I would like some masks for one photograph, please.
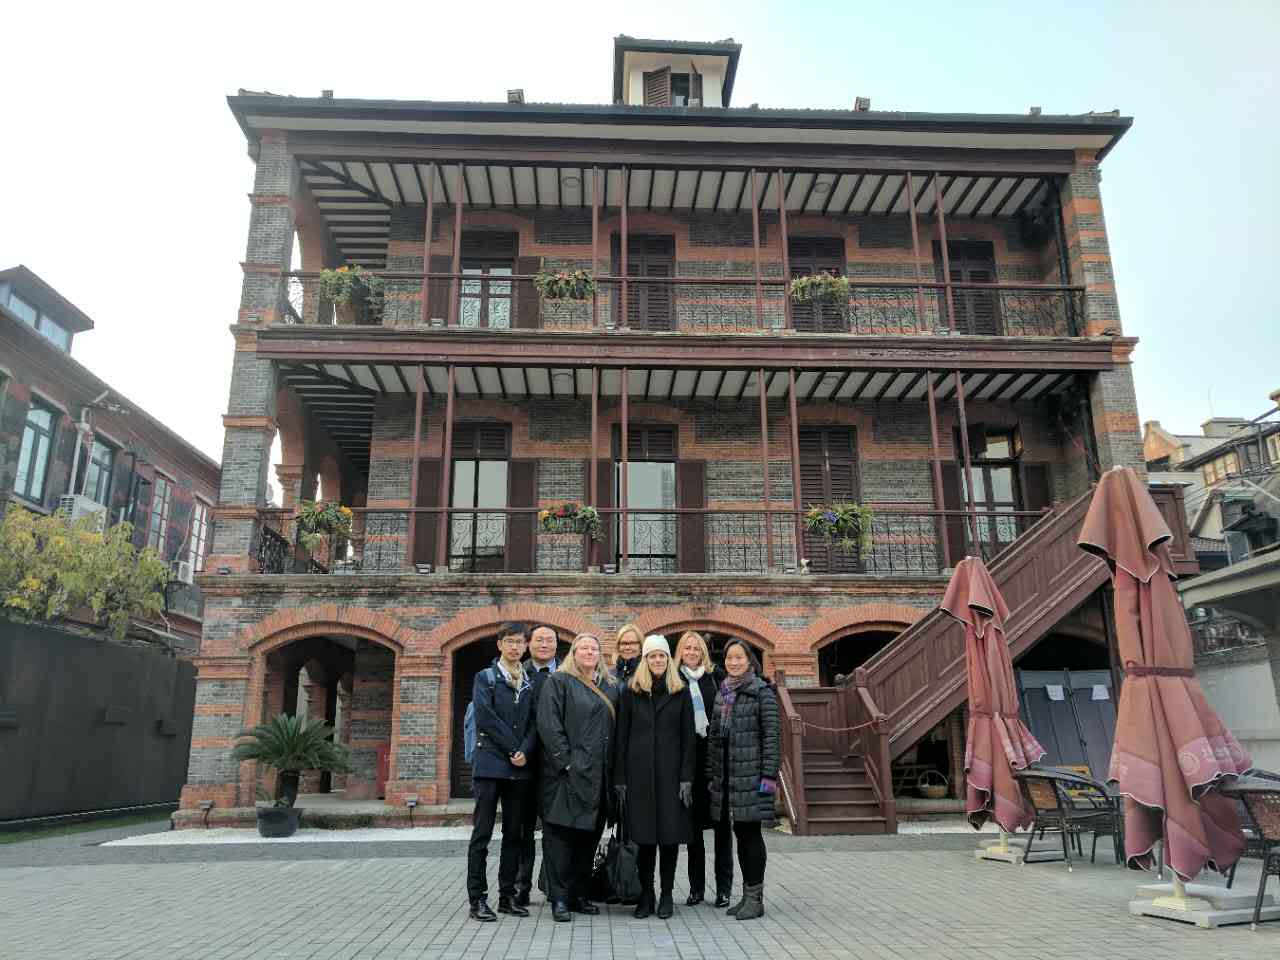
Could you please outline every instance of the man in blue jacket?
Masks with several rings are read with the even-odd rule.
[[[506,623],[501,629],[498,642],[499,657],[474,677],[472,697],[477,743],[472,761],[475,804],[472,834],[469,847],[467,884],[471,918],[481,922],[494,922],[497,918],[487,901],[486,858],[500,801],[502,808],[503,829],[499,873],[499,912],[524,917],[530,912],[516,903],[515,896],[522,849],[522,835],[536,743],[536,689],[521,664],[528,640],[528,626],[522,623]]]

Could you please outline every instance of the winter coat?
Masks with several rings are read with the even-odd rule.
[[[710,808],[710,794],[708,789],[707,760],[710,731],[709,725],[706,737],[693,736],[695,747],[695,775],[693,793],[694,800],[692,810],[693,828],[698,831],[714,826]],[[698,682],[709,724],[714,718],[717,693],[724,674],[717,668],[706,670]],[[687,686],[682,695],[689,699],[690,694]],[[690,713],[692,726],[693,706],[690,698]],[[688,685],[689,678],[683,677]]]
[[[640,844],[688,844],[690,837],[690,814],[679,798],[679,784],[694,782],[695,756],[692,703],[685,690],[673,695],[668,693],[664,682],[655,682],[654,691],[648,695],[624,687],[619,696],[614,772],[614,784],[627,787],[626,812],[628,838]]]
[[[478,672],[473,682],[472,702],[474,706],[477,738],[472,764],[473,778],[528,780],[532,778],[536,756],[537,739],[536,722],[536,688],[531,681],[525,680],[518,695],[502,675],[496,658],[490,667]],[[510,756],[518,752],[524,753],[527,762],[522,768],[511,763]]]
[[[761,778],[777,779],[780,759],[779,746],[779,711],[776,693],[768,683],[756,675],[738,690],[727,726],[722,722],[719,694],[710,722],[706,767],[707,778],[710,784],[710,813],[717,822],[721,817],[727,792],[730,819],[734,821],[771,823],[775,821],[775,794],[759,792]],[[728,745],[728,784],[724,780],[724,752],[726,741]]]
[[[627,683],[634,674],[640,661],[639,657],[628,659],[616,659],[614,665],[614,675],[617,682],[617,687],[619,691],[626,688]]]
[[[614,716],[599,696],[574,676],[563,671],[549,676],[541,687],[538,698],[537,727],[542,752],[542,814],[544,822],[580,830],[594,830],[599,822],[608,793],[614,726]],[[609,686],[601,690],[612,700],[617,696]]]

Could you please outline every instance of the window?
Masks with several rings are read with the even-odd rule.
[[[461,269],[464,274],[477,279],[463,279],[461,286],[459,323],[461,327],[507,329],[513,326],[513,284],[511,280],[492,279],[513,276],[518,237],[513,233],[489,231],[463,233],[461,247]]]
[[[980,429],[971,435],[971,481],[974,503],[978,516],[978,532],[981,543],[994,554],[1017,537],[1018,525],[1016,516],[1003,517],[998,514],[1014,514],[1021,508],[1017,458],[1021,452],[1016,431],[1008,430],[989,431]],[[967,502],[969,484],[965,482],[962,474],[961,494]]]
[[[627,504],[629,511],[644,510],[669,511],[677,505],[676,428],[665,425],[628,425]],[[637,513],[629,512],[627,518],[628,559],[630,572],[640,574],[676,573],[678,560],[677,545],[678,525],[676,515],[670,512]],[[614,430],[615,474],[614,502],[620,504],[622,475],[620,427]],[[621,541],[615,520],[615,563],[621,561]]]
[[[208,541],[209,525],[209,506],[201,500],[196,500],[192,512],[189,542],[189,560],[194,571],[203,572]]]
[[[16,293],[10,292],[8,304],[10,310],[26,323],[34,328],[38,326],[38,312],[35,307],[25,301]]]
[[[28,410],[24,428],[14,488],[16,494],[28,500],[39,503],[43,499],[54,435],[55,412],[33,401]]]
[[[70,333],[62,326],[46,315],[40,313],[37,308],[23,299],[15,292],[10,292],[8,298],[9,309],[21,319],[65,352],[70,347]]]
[[[846,427],[821,427],[799,429],[800,476],[801,500],[805,508],[857,501],[856,440],[854,429]],[[844,573],[858,571],[860,563],[859,553],[840,550],[825,539],[805,532],[804,551],[810,562],[810,570],[815,573]]]
[[[1280,432],[1267,437],[1267,447],[1270,464],[1274,466],[1280,464]]]
[[[452,485],[451,506],[468,512],[454,513],[450,524],[449,569],[453,572],[489,572],[505,570],[508,535],[507,514],[484,512],[485,508],[503,510],[508,506],[508,464],[510,445],[509,428],[504,424],[462,424],[455,425],[453,438]]]
[[[65,352],[70,348],[70,335],[67,330],[46,315],[42,315],[40,319],[39,332],[60,349]]]
[[[790,239],[788,246],[788,260],[792,278],[826,272],[841,277],[846,273],[844,239],[837,237],[798,237]],[[792,324],[797,331],[814,332],[834,332],[847,331],[849,327],[849,305],[845,303],[793,303],[791,308]]]
[[[626,326],[630,329],[661,330],[673,330],[673,307],[674,293],[671,284],[654,282],[628,283]],[[627,276],[632,277],[655,278],[669,278],[675,275],[675,238],[669,235],[641,235],[631,234],[628,240]],[[621,237],[615,234],[611,240],[612,269],[615,276],[621,273]],[[613,310],[620,323],[620,283],[614,291]]]
[[[1206,484],[1213,485],[1227,478],[1229,474],[1238,474],[1240,471],[1238,454],[1233,451],[1206,463],[1202,469]]]
[[[85,496],[104,506],[108,506],[110,494],[115,452],[114,447],[95,439],[92,446],[82,489]]]
[[[671,100],[673,106],[687,106],[690,95],[690,74],[671,74]]]
[[[159,551],[163,558],[165,538],[170,512],[172,496],[172,482],[163,476],[157,475],[153,486],[150,516],[147,538],[147,545]]]

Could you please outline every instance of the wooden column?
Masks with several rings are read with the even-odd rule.
[[[759,329],[764,329],[762,274],[760,247],[759,202],[756,171],[754,167],[750,171],[750,186],[752,198],[753,247],[754,265],[756,325]]]
[[[796,377],[794,368],[789,368],[788,373],[788,390],[790,421],[790,438],[793,490],[793,523],[796,554],[796,570],[800,570],[800,561],[803,555],[803,541],[801,515],[802,509],[798,428],[798,415],[796,395]]]
[[[765,525],[766,555],[765,571],[770,573],[773,569],[774,543],[771,507],[771,486],[769,472],[769,446],[767,401],[764,370],[760,367],[756,372],[758,377],[761,442],[761,460],[763,475],[763,492],[765,511],[764,521]],[[757,271],[757,282],[760,277]]]
[[[786,288],[790,280],[789,255],[789,241],[784,180],[784,171],[780,168],[777,172],[778,182],[778,195],[783,284],[783,290],[785,325],[786,329],[792,329],[793,325],[791,300]]]
[[[599,367],[591,366],[591,422],[588,490],[587,495],[587,503],[598,507],[598,439],[599,375]],[[598,541],[590,538],[589,543],[590,559],[589,564],[599,565],[600,561],[599,556]],[[601,524],[611,523],[611,517],[601,516]]]
[[[927,399],[930,427],[934,498],[935,510],[945,511],[945,500],[943,495],[942,482],[940,447],[933,376],[934,371],[926,371]],[[940,512],[938,520],[938,531],[942,546],[943,568],[952,566],[947,532],[946,515]]]
[[[626,329],[628,325],[628,297],[629,293],[628,276],[628,241],[629,171],[625,165],[621,170],[620,227],[620,262],[621,290],[619,312],[619,318],[615,325],[617,329]],[[624,386],[624,398],[626,393]]]
[[[441,488],[438,503],[442,509],[438,517],[437,552],[436,564],[437,569],[447,571],[449,539],[449,509],[451,505],[451,489],[452,445],[455,393],[455,366],[451,363],[448,367],[444,427],[442,436],[441,467]]]
[[[620,527],[619,544],[620,548],[619,573],[625,573],[629,564],[628,558],[629,548],[629,530],[627,509],[628,505],[628,430],[629,408],[629,368],[623,367],[621,373],[621,382],[620,441],[621,475],[619,487],[619,509]],[[623,244],[625,251],[625,234]]]
[[[599,181],[600,171],[599,167],[592,167],[593,190],[592,195],[592,234],[591,257],[591,274],[593,278],[597,276],[598,270],[599,203],[600,199]],[[592,295],[592,328],[599,327],[598,304],[599,288],[597,283]],[[593,387],[593,414],[594,408],[596,373],[596,368],[592,367]],[[592,459],[594,465],[594,455]]]
[[[428,177],[426,186],[423,253],[424,257],[421,315],[421,323],[425,326],[430,324],[429,305],[430,278],[427,276],[430,272],[432,236],[434,223],[434,183],[436,176],[436,164],[433,162],[428,165]]]
[[[447,325],[456,326],[458,322],[460,291],[460,281],[457,277],[460,273],[462,219],[463,219],[464,165],[460,162],[457,167],[457,175],[455,185],[455,209],[451,269],[452,277],[450,281],[450,298]]]
[[[906,175],[908,206],[912,240],[914,273],[916,283],[917,333],[924,332],[925,320],[919,240],[917,216],[915,206],[915,194],[912,175],[909,170]]]
[[[939,239],[943,269],[943,280],[945,287],[948,321],[949,326],[954,332],[955,326],[955,313],[949,265],[949,254],[942,194],[938,173],[933,173],[933,186],[939,230]]]
[[[426,373],[424,368],[419,367],[420,380],[416,390],[412,456],[410,470],[410,498],[407,529],[406,556],[406,566],[412,567],[413,563],[417,517],[416,508],[418,504],[421,431],[421,424],[423,412],[423,385]]]
[[[962,484],[965,494],[970,532],[972,537],[972,546],[978,556],[981,555],[978,536],[975,503],[973,496],[970,448],[967,431],[967,423],[964,388],[961,372],[957,369],[954,373],[956,380],[956,392],[958,407],[959,429],[962,449],[963,467],[963,475]]]

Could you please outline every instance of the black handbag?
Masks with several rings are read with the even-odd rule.
[[[619,804],[618,820],[608,841],[602,865],[608,887],[609,901],[627,904],[639,902],[641,894],[641,887],[638,871],[638,849],[636,844],[626,837],[625,826],[626,821],[625,804]]]

